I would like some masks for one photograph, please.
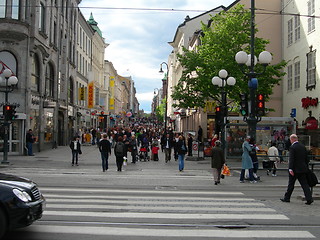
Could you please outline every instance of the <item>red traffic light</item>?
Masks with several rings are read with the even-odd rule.
[[[215,112],[221,112],[221,108],[222,107],[218,106],[215,108]]]
[[[12,108],[13,107],[9,105],[5,105],[4,107],[5,111],[10,111]]]
[[[262,94],[258,94],[257,96],[257,100],[260,101],[264,101],[264,95]]]

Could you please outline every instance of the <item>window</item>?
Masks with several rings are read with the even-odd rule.
[[[45,92],[46,96],[50,97],[54,97],[54,72],[52,64],[48,64],[46,68],[46,75],[45,88]]]
[[[294,19],[295,27],[294,25],[295,29],[295,42],[299,40],[300,38],[300,18],[299,16],[295,16]]]
[[[293,41],[293,19],[290,19],[288,22],[288,46],[292,45]]]
[[[292,65],[289,65],[287,68],[287,89],[288,91],[292,91],[292,80],[293,82],[292,76],[293,78],[292,73],[293,75],[292,69]]]
[[[70,78],[68,95],[69,99],[68,99],[70,104],[73,104],[74,102],[74,83],[72,78]]]
[[[294,89],[296,90],[300,88],[300,61],[296,62],[295,61],[294,68]]]
[[[6,4],[7,0],[0,0],[0,18],[5,18],[6,16]]]
[[[314,17],[309,17],[308,20],[308,31],[309,33],[315,30],[315,0],[311,0],[307,2],[308,6],[308,16],[312,16]]]
[[[43,3],[40,3],[39,16],[39,31],[45,33],[45,26],[46,14],[45,7]]]
[[[309,90],[313,88],[315,88],[316,80],[316,51],[314,50],[315,51],[310,51],[307,55],[307,87],[306,85],[307,90]]]
[[[34,92],[35,91],[39,92],[40,74],[40,67],[38,57],[35,55],[32,59],[31,70],[32,68],[31,77],[31,88]]]
[[[17,21],[20,17],[19,13],[20,5],[20,0],[12,0],[12,19],[17,19]]]

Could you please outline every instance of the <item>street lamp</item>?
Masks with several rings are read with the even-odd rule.
[[[5,94],[5,102],[1,104],[4,108],[3,112],[4,122],[4,136],[3,155],[3,159],[1,163],[3,164],[7,164],[9,163],[8,158],[8,140],[9,130],[8,128],[10,124],[6,113],[7,113],[5,108],[9,105],[8,98],[8,93],[13,91],[14,87],[16,86],[18,82],[18,77],[14,76],[11,70],[7,68],[3,72],[1,77],[0,75],[0,92],[4,92]]]
[[[160,68],[159,73],[164,73],[163,68],[162,70],[162,65],[165,65],[167,69],[166,75],[164,79],[163,77],[163,83],[165,91],[164,98],[165,96],[165,106],[164,123],[164,132],[166,135],[167,131],[167,109],[168,95],[167,97],[168,93],[168,85],[169,75],[168,77],[169,69],[168,64],[166,62],[162,62],[160,65]]]
[[[250,51],[250,55],[243,51],[238,52],[235,57],[236,62],[241,66],[241,71],[247,76],[249,81],[250,99],[249,118],[244,117],[244,121],[246,121],[248,125],[248,135],[255,139],[256,137],[256,130],[257,122],[261,121],[261,117],[257,115],[256,110],[256,90],[258,85],[258,81],[256,77],[262,73],[255,72],[254,67],[258,63],[264,66],[264,72],[268,64],[272,61],[272,55],[267,51],[260,52],[258,60],[254,55],[255,39],[255,1],[251,0],[251,32]],[[245,72],[243,69],[244,64],[249,67],[249,72]]]
[[[226,143],[225,139],[226,139],[225,133],[226,119],[228,115],[227,96],[227,94],[225,90],[225,86],[229,85],[230,86],[234,86],[236,82],[236,79],[233,77],[228,77],[228,72],[224,69],[223,69],[219,71],[219,78],[218,76],[214,76],[212,79],[212,84],[222,88],[221,93],[222,101],[221,99],[222,109],[222,118],[223,122],[221,124],[220,122],[221,128],[221,138],[222,146],[223,150],[225,150],[226,144],[224,143]]]

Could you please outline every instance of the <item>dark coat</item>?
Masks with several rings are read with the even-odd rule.
[[[110,144],[109,140],[105,139],[103,139],[98,143],[99,151],[102,152],[109,152],[107,153],[111,154],[111,142]]]
[[[161,146],[162,144],[163,148],[166,148],[167,144],[167,141],[169,141],[169,148],[172,148],[174,144],[173,139],[169,137],[168,139],[166,136],[162,139]]]
[[[180,141],[176,142],[176,147],[178,154],[179,155],[183,155],[187,153],[187,149],[186,145],[185,140],[178,140]],[[184,145],[184,149],[183,147]]]
[[[82,153],[81,149],[81,145],[79,141],[77,141],[76,151],[77,149],[78,153],[82,154],[80,153]],[[74,151],[75,150],[74,147],[74,141],[71,141],[70,145],[69,145],[71,150]]]
[[[211,153],[212,151],[211,162],[211,168],[221,169],[222,167],[225,163],[225,158],[224,153],[221,147],[218,147],[216,146],[212,148]]]
[[[296,142],[292,144],[289,149],[289,169],[292,169],[294,173],[307,173],[308,171],[308,165],[309,161],[307,151],[304,145],[298,142]]]

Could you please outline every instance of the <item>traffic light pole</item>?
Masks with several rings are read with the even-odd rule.
[[[3,154],[3,159],[1,163],[2,164],[9,164],[8,157],[8,145],[9,127],[9,123],[6,114],[5,110],[3,113],[4,121],[4,137]],[[7,105],[8,103],[8,95],[9,91],[6,85],[6,90],[4,91],[5,95],[5,103],[3,104]]]

